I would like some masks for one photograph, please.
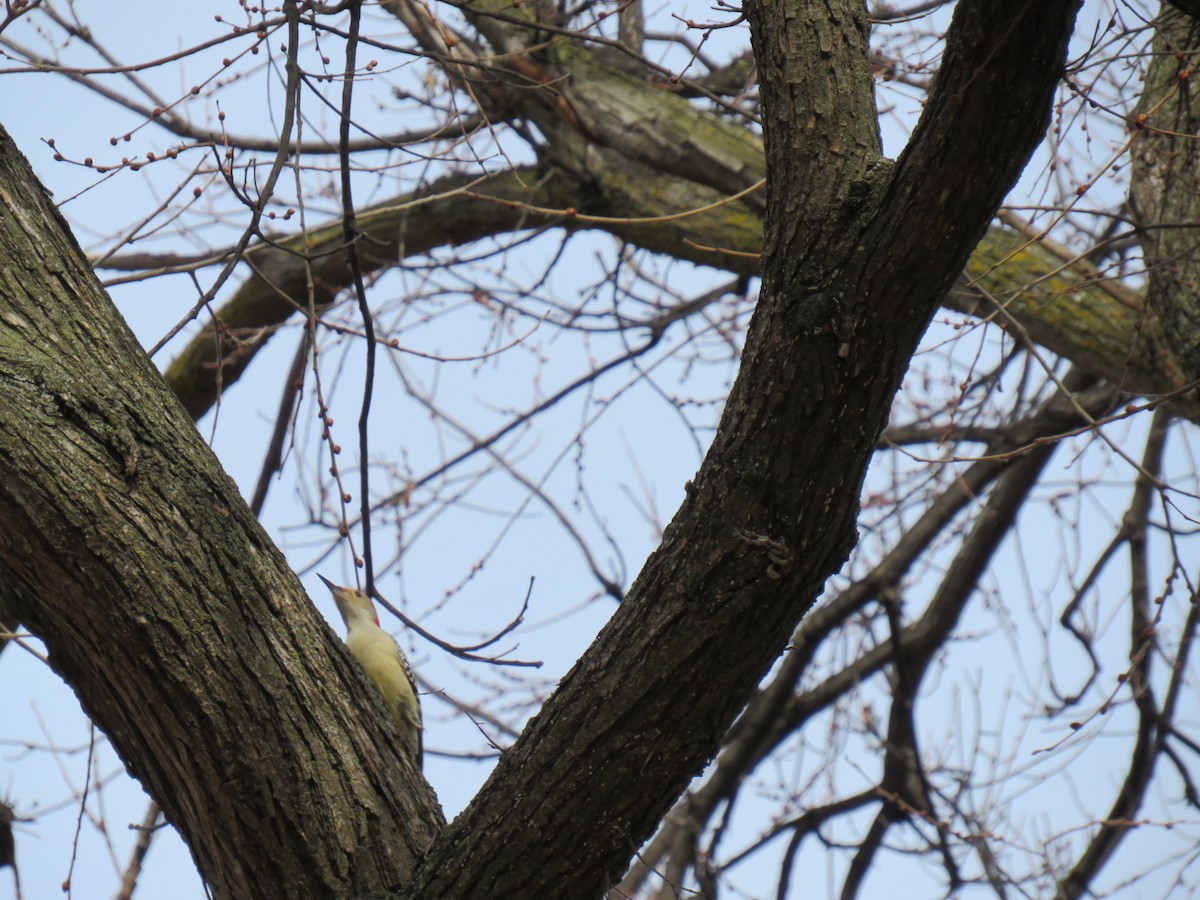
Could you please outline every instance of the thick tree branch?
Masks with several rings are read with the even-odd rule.
[[[1200,129],[1200,115],[1190,75],[1197,60],[1184,54],[1194,54],[1200,37],[1200,22],[1168,9],[1158,20],[1144,87],[1133,117],[1140,124],[1133,147],[1133,174],[1130,192],[1131,203],[1139,228],[1138,237],[1143,248],[1149,282],[1146,293],[1146,320],[1159,321],[1166,343],[1180,360],[1184,372],[1195,373],[1200,366],[1200,302],[1194,289],[1200,274],[1200,236],[1195,225],[1200,217],[1200,183],[1196,175],[1200,152],[1195,136]]]
[[[441,824],[441,813],[428,787],[404,758],[390,718],[365,714],[371,693],[347,655],[147,357],[99,284],[57,210],[6,133],[0,134],[0,390],[0,566],[12,611],[47,647],[50,660],[186,840],[215,897],[332,896],[402,882]]]
[[[949,38],[946,74],[930,103],[935,112],[894,179],[869,175],[875,124],[862,10],[857,3],[749,6],[758,59],[779,60],[779,41],[790,47],[787,65],[763,64],[763,83],[803,70],[811,86],[808,93],[777,87],[767,93],[769,193],[764,289],[750,330],[744,362],[710,452],[670,527],[614,617],[497,767],[474,801],[446,830],[418,871],[410,896],[593,896],[610,884],[680,790],[717,749],[721,736],[783,646],[796,622],[849,551],[863,471],[916,341],[1044,129],[1076,3],[1028,3],[1007,18],[980,2],[962,4]],[[1013,129],[986,148],[943,115],[972,122],[993,115]],[[961,141],[1003,178],[986,186],[969,177],[977,160],[969,156],[947,160],[946,143]],[[819,192],[803,176],[815,170],[846,176],[842,184]],[[867,118],[838,130],[808,125],[849,116],[854,109]],[[862,222],[834,249],[834,220]],[[503,850],[480,850],[480,834],[505,834]],[[932,168],[939,159],[958,168],[935,180]],[[961,190],[952,207],[940,191],[944,185]],[[937,209],[953,222],[918,218]],[[828,249],[834,256],[805,258],[814,247]],[[852,235],[870,232],[874,242],[856,242]]]
[[[722,195],[682,179],[654,180],[653,173],[607,151],[592,153],[588,180],[582,181],[562,171],[525,167],[482,179],[458,175],[446,176],[420,192],[372,206],[358,213],[358,224],[363,236],[359,254],[364,267],[377,272],[439,247],[459,245],[490,236],[550,225],[603,227],[624,239],[656,251],[702,263],[721,265],[749,275],[757,266],[757,260],[706,249],[761,245],[761,221],[738,204],[721,205]],[[201,330],[167,368],[166,379],[194,418],[200,418],[244,372],[258,352],[293,314],[307,309],[311,269],[313,300],[319,311],[347,287],[349,272],[342,249],[341,223],[336,221],[308,234],[257,245],[246,257],[252,273],[217,313],[221,341],[210,324]],[[128,256],[113,258],[114,268],[189,266],[191,261]],[[582,222],[569,211],[615,217],[610,223]],[[666,224],[661,217],[678,214],[679,220]],[[707,212],[693,213],[700,206],[716,205]]]
[[[943,530],[963,509],[988,491],[994,481],[1012,470],[1022,459],[1013,452],[1021,448],[1043,447],[1051,439],[1088,423],[1061,391],[1049,399],[1035,414],[995,433],[982,455],[929,504],[923,515],[909,526],[892,550],[867,574],[809,613],[793,634],[789,650],[768,685],[758,690],[730,731],[716,767],[704,785],[679,802],[619,887],[610,892],[609,900],[632,896],[674,844],[674,833],[682,824],[698,819],[707,822],[714,812],[768,755],[818,713],[845,697],[847,690],[870,679],[885,666],[895,651],[886,643],[863,652],[852,664],[829,673],[813,688],[797,694],[801,679],[812,674],[812,664],[826,640],[879,596],[896,588]],[[941,592],[922,616],[905,628],[901,641],[907,652],[930,653],[941,635],[935,623],[956,619],[962,611],[943,608],[966,599]],[[1103,386],[1074,397],[1090,418],[1102,417],[1118,397],[1110,387]],[[1091,386],[1091,379],[1079,373],[1069,374],[1063,381],[1068,390],[1083,391]]]

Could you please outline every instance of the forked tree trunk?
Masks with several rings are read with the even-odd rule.
[[[713,756],[726,729],[828,578],[850,551],[863,471],[916,342],[1044,131],[1077,0],[961,0],[937,84],[908,150],[894,166],[880,160],[862,3],[853,1],[748,5],[763,85],[769,181],[763,287],[741,370],[714,442],[679,512],[618,612],[501,762],[469,808],[437,837],[440,815],[427,787],[392,748],[386,717],[364,717],[350,689],[367,692],[338,645],[90,273],[63,223],[6,136],[0,148],[0,565],[15,585],[15,612],[47,644],[52,660],[193,849],[201,871],[219,897],[367,895],[408,881],[407,896],[428,898],[587,898],[612,884],[690,778]]]

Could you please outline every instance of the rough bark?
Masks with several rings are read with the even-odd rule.
[[[386,715],[364,715],[371,692],[320,615],[106,295],[56,209],[5,132],[0,132],[0,551],[6,598],[22,624],[46,643],[49,659],[191,847],[198,867],[217,897],[323,897],[393,885],[403,880],[442,822],[430,790],[396,749],[400,741]]]
[[[471,806],[436,840],[404,891],[413,898],[596,896],[617,877],[680,790],[715,752],[728,726],[851,546],[862,474],[914,345],[1044,130],[1077,3],[1073,0],[959,3],[937,85],[907,152],[894,166],[879,159],[863,9],[855,1],[748,5],[763,80],[769,172],[763,288],[739,376],[713,445],[680,511],[616,615],[499,765]],[[383,716],[366,721],[344,694],[360,681],[290,574],[92,279],[56,214],[6,140],[0,182],[8,208],[0,252],[0,467],[0,551],[6,571],[29,589],[16,613],[47,641],[54,663],[181,829],[219,896],[315,896],[383,890],[400,882],[439,823],[435,808],[413,773],[377,744],[389,734]]]
[[[617,613],[499,765],[471,805],[448,827],[418,871],[409,896],[428,898],[473,896],[588,897],[610,884],[691,776],[710,758],[740,705],[781,650],[793,626],[850,549],[862,473],[902,372],[923,329],[1042,134],[1077,4],[1030,2],[1019,4],[960,3],[938,86],[908,152],[893,169],[878,162],[862,9],[857,3],[752,5],[748,7],[765,90],[769,192],[764,285],[739,376],[711,449],[675,518]],[[480,837],[504,835],[497,846]]]
[[[1133,117],[1136,126],[1131,200],[1139,229],[1149,281],[1146,296],[1147,317],[1160,322],[1164,340],[1177,357],[1184,373],[1194,380],[1200,367],[1200,293],[1200,242],[1195,225],[1200,218],[1200,152],[1195,137],[1200,130],[1200,111],[1196,108],[1191,68],[1200,35],[1200,22],[1169,9],[1159,17],[1143,91]]]

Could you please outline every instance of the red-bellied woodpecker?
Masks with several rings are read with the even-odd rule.
[[[345,642],[349,650],[381,692],[388,712],[399,727],[405,742],[405,748],[420,770],[423,756],[423,723],[414,674],[405,654],[393,638],[381,628],[373,603],[364,593],[354,588],[338,586],[318,575],[330,590],[347,629]]]

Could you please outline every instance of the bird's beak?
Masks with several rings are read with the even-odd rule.
[[[322,575],[318,574],[318,578],[332,591],[336,591],[337,586]]]

